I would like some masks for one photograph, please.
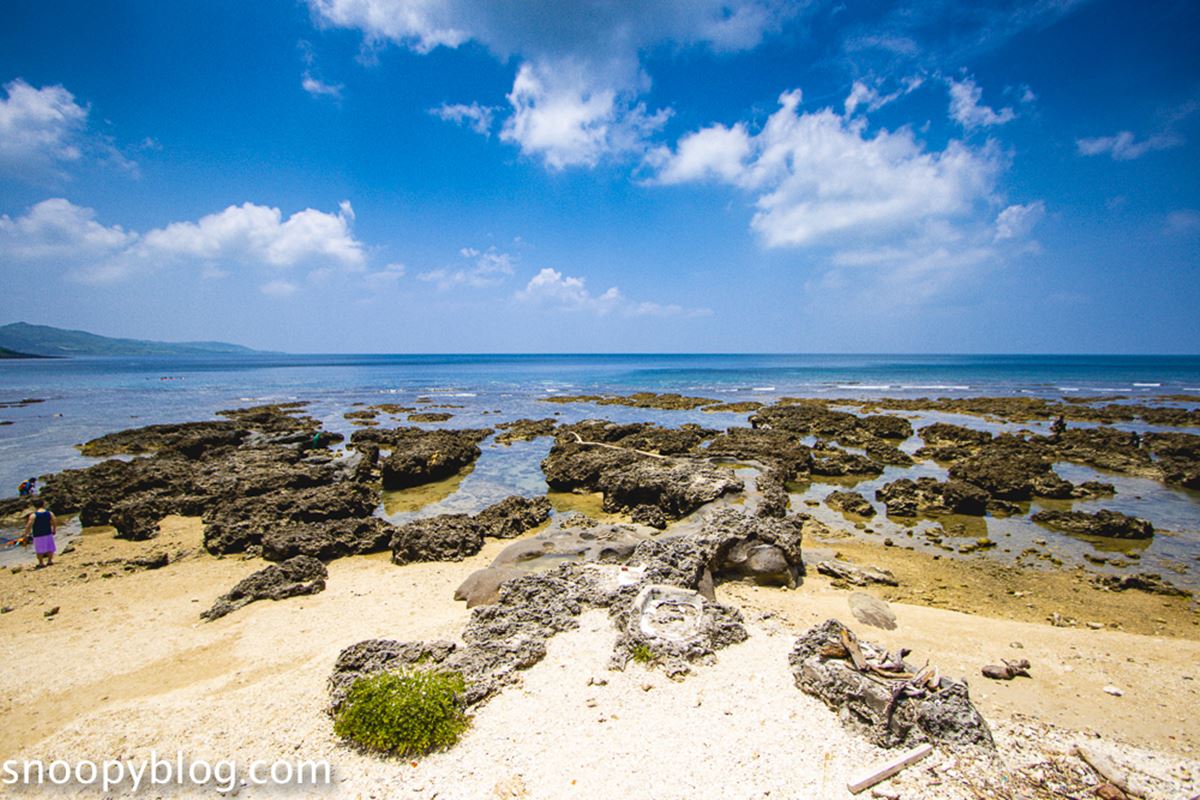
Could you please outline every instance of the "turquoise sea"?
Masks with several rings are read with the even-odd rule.
[[[0,495],[12,496],[23,478],[94,463],[78,454],[75,445],[110,431],[154,423],[210,419],[221,409],[303,399],[327,429],[349,434],[354,428],[342,416],[354,403],[410,405],[423,396],[454,414],[445,427],[483,427],[511,419],[556,416],[565,421],[601,416],[612,420],[647,420],[670,426],[695,421],[714,428],[748,424],[744,414],[661,411],[586,404],[547,404],[542,399],[557,394],[625,394],[637,391],[672,392],[730,400],[754,399],[768,403],[782,396],[826,397],[1103,396],[1136,403],[1167,394],[1195,397],[1168,401],[1185,405],[1200,404],[1200,356],[828,355],[260,355],[193,358],[88,358],[0,361],[0,423],[0,461]],[[1095,474],[1094,470],[1063,464],[1058,471],[1075,482],[1093,476],[1118,484],[1117,497],[1077,503],[1077,508],[1106,507],[1144,516],[1171,535],[1160,536],[1143,552],[1142,566],[1169,570],[1183,583],[1200,586],[1200,495],[1145,480]],[[459,491],[423,512],[472,511],[514,492],[545,492],[538,465],[550,445],[545,439],[509,447],[490,445]],[[1014,554],[1022,542],[1051,535],[1026,520],[988,520],[976,521],[966,534],[1010,537]],[[820,515],[828,510],[803,505],[839,487],[812,484],[796,494],[793,506]],[[869,498],[881,484],[902,475],[891,467],[882,478],[859,482],[855,487]],[[1060,536],[1064,556],[1076,558],[1090,548]],[[904,474],[940,474],[940,468],[925,462]],[[881,520],[879,534],[912,532]],[[973,418],[952,420],[979,427],[1006,428]],[[915,426],[947,416],[918,415]],[[45,401],[21,406],[4,405],[25,399]],[[1122,426],[1147,431],[1147,425]],[[905,448],[920,446],[915,437]]]

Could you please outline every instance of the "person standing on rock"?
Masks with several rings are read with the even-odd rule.
[[[27,540],[32,535],[33,546],[38,562],[38,568],[53,565],[53,557],[56,551],[55,536],[57,528],[57,520],[53,513],[46,509],[44,500],[38,499],[35,503],[35,509],[27,518],[24,533]]]

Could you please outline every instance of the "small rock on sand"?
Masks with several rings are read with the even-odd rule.
[[[854,592],[849,596],[848,601],[852,614],[862,623],[887,630],[894,630],[897,626],[897,619],[887,603],[872,596],[861,592]]]
[[[1124,692],[1119,688],[1112,685],[1108,685],[1103,688],[1103,691],[1113,696],[1119,697],[1123,696]]]

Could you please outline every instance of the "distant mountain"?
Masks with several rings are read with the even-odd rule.
[[[261,352],[243,346],[219,342],[182,342],[176,343],[106,337],[82,331],[19,322],[0,326],[0,349],[36,356],[129,356],[133,355],[154,356],[186,356],[228,354],[251,354]]]

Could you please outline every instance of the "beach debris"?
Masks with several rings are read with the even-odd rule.
[[[848,782],[847,789],[853,794],[857,794],[897,774],[907,767],[927,757],[933,750],[932,744],[926,743],[901,753],[884,763],[874,765]]]
[[[42,613],[45,618],[51,618],[57,616],[60,611],[60,606],[54,606]]]
[[[697,591],[666,584],[650,584],[642,586],[625,613],[625,621],[611,663],[614,668],[623,669],[630,658],[660,665],[667,677],[678,680],[690,672],[690,662],[707,658],[717,649],[745,640],[748,636],[742,624],[742,616],[737,610],[708,600]]]
[[[862,592],[855,592],[848,596],[848,604],[854,617],[862,623],[886,630],[894,630],[897,626],[897,620],[889,605],[884,601]]]
[[[1143,775],[1131,768],[1121,764],[1097,746],[1083,742],[1077,742],[1070,751],[1082,760],[1106,782],[1127,796],[1132,796],[1149,800],[1166,800],[1168,793],[1157,789],[1149,776]]]
[[[252,602],[263,599],[280,600],[296,596],[314,594],[323,591],[328,572],[324,564],[315,558],[301,555],[277,564],[272,564],[252,574],[238,583],[228,592],[217,599],[211,607],[199,615],[205,620],[214,621]]]
[[[878,584],[892,586],[898,586],[898,582],[893,573],[888,570],[873,566],[862,567],[837,559],[830,559],[817,562],[815,566],[817,572],[834,578],[835,582],[842,582],[857,586],[865,586],[871,584]]]
[[[1124,695],[1124,691],[1118,687],[1111,685],[1106,685],[1103,689],[1103,691],[1111,696],[1120,697]]]
[[[1028,671],[1031,663],[1026,659],[1012,660],[1002,659],[1002,665],[987,665],[982,668],[982,673],[985,677],[996,680],[1010,680],[1018,676],[1031,677]]]
[[[994,746],[989,728],[970,700],[966,684],[941,675],[937,668],[929,664],[916,668],[905,661],[907,650],[891,653],[880,647],[858,639],[851,630],[836,620],[831,619],[811,629],[798,639],[789,657],[789,662],[796,686],[806,693],[815,696],[837,713],[843,724],[859,732],[880,747],[909,746],[927,742],[945,742],[990,748]]]

